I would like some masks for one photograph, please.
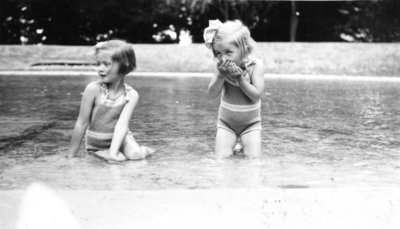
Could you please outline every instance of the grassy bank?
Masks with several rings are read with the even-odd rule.
[[[400,76],[400,44],[394,43],[381,43],[377,44],[363,43],[258,43],[254,56],[258,56],[265,62],[265,73],[284,74],[314,74],[363,75],[373,75]],[[136,53],[138,66],[137,71],[144,72],[212,72],[215,64],[211,52],[202,44],[195,44],[188,46],[181,46],[172,44],[164,45],[133,44]],[[2,45],[0,49],[0,70],[40,70],[44,68],[32,67],[31,64],[44,61],[87,61],[91,58],[86,54],[91,51],[91,47],[85,46],[52,46],[34,45],[30,46]],[[68,70],[82,70],[82,68],[72,67],[51,67],[52,69],[57,68]]]

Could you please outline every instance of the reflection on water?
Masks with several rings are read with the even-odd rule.
[[[364,186],[398,186],[400,182],[397,178],[400,174],[399,135],[400,123],[399,84],[382,82],[297,80],[267,79],[262,107],[263,123],[263,157],[258,160],[247,160],[240,155],[224,160],[216,160],[212,154],[219,100],[207,100],[206,91],[209,78],[177,78],[131,77],[126,80],[140,93],[140,100],[131,123],[131,128],[139,143],[154,147],[158,152],[146,161],[134,161],[118,165],[109,165],[98,159],[82,153],[80,157],[72,160],[65,160],[71,132],[77,117],[82,92],[86,84],[97,78],[80,76],[6,77],[0,76],[0,189],[18,189],[27,187],[31,182],[40,181],[48,183],[54,187],[65,189],[151,189],[252,188],[271,187],[290,188]]]

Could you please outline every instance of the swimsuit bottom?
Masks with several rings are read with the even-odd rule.
[[[108,150],[110,147],[113,136],[113,133],[104,133],[96,132],[89,130],[86,131],[85,139],[86,151],[90,152],[102,150]],[[130,131],[128,131],[127,135],[132,135],[133,137],[133,133]]]
[[[261,107],[261,103],[259,100],[257,103],[248,105],[241,105],[231,104],[221,100],[221,104],[219,110],[219,115],[218,119],[217,128],[221,128],[229,131],[233,133],[237,136],[241,136],[252,131],[261,131],[262,127],[261,126],[261,117],[260,113]]]

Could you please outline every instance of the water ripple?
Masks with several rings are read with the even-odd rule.
[[[271,79],[266,80],[266,91],[262,105],[263,132],[262,137],[262,157],[258,160],[251,160],[240,154],[224,160],[216,159],[213,151],[219,100],[208,100],[205,94],[209,79],[192,79],[128,78],[128,83],[138,90],[140,99],[129,126],[138,142],[153,147],[156,151],[155,155],[144,161],[133,161],[117,165],[109,165],[98,159],[85,154],[82,148],[78,157],[71,160],[65,159],[70,139],[70,135],[76,119],[84,85],[96,78],[88,77],[65,77],[37,76],[30,78],[18,76],[6,79],[2,75],[0,87],[2,94],[0,101],[0,189],[20,189],[35,181],[43,181],[57,188],[72,189],[162,189],[181,188],[190,189],[279,187],[284,188],[379,186],[399,186],[400,169],[400,140],[400,123],[397,118],[400,114],[400,90],[393,84],[381,82],[343,81],[308,81]],[[22,90],[26,93],[15,94],[15,90]]]

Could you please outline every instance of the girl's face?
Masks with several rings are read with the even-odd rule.
[[[224,40],[213,43],[213,47],[214,53],[219,63],[220,63],[226,60],[231,60],[235,62],[236,64],[240,65],[242,61],[242,57],[240,48],[239,48],[230,42],[226,42]]]
[[[117,63],[112,61],[111,56],[112,56],[112,52],[106,50],[106,51],[100,50],[97,54],[95,58],[96,59],[97,67],[97,71],[99,75],[104,83],[113,83],[117,82],[120,78],[120,74],[118,72],[119,67]]]

